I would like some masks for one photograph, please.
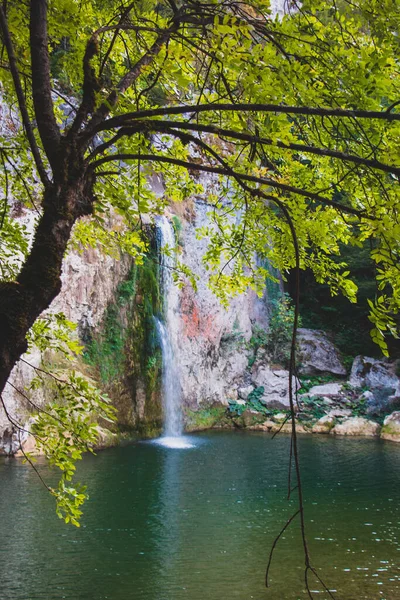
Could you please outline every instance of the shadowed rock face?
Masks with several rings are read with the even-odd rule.
[[[298,360],[300,364],[299,372],[304,375],[310,375],[331,374],[339,376],[346,376],[346,371],[341,361],[339,352],[323,331],[300,328],[298,331],[298,343],[299,347]]]
[[[394,390],[398,388],[400,381],[399,379],[393,371],[393,365],[383,361],[369,357],[357,356],[354,360],[349,381],[352,386],[357,387],[361,387],[366,386],[370,388],[391,388]]]
[[[400,411],[396,411],[389,415],[385,418],[381,433],[381,437],[384,439],[397,442],[400,442]]]

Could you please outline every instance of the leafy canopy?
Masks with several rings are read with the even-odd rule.
[[[399,226],[398,221],[399,134],[400,126],[395,105],[399,97],[398,56],[399,2],[377,3],[308,0],[292,7],[282,19],[273,18],[267,0],[238,4],[234,2],[165,2],[143,1],[123,5],[114,1],[53,0],[49,2],[48,27],[54,107],[58,126],[67,137],[78,106],[89,87],[93,96],[90,110],[80,126],[87,139],[86,159],[89,170],[96,173],[94,216],[76,226],[75,239],[81,244],[97,243],[139,256],[145,249],[140,233],[141,214],[162,212],[167,203],[204,193],[213,209],[210,226],[198,232],[209,239],[209,247],[204,259],[211,273],[211,285],[222,301],[250,286],[261,292],[267,272],[250,264],[254,251],[284,273],[296,265],[290,225],[281,213],[283,203],[296,230],[302,268],[311,268],[317,281],[329,283],[332,294],[343,293],[354,303],[357,291],[345,264],[333,259],[342,243],[356,245],[370,243],[377,272],[378,294],[371,302],[372,336],[386,354],[385,333],[395,334],[395,318],[400,306],[398,267]],[[13,279],[18,269],[11,257],[17,248],[22,260],[28,250],[26,231],[12,217],[11,196],[31,207],[39,203],[37,178],[23,129],[14,123],[13,135],[2,135],[2,183],[5,189],[1,253],[2,277]],[[29,7],[13,1],[7,3],[7,15],[21,78],[29,89],[30,81]],[[360,118],[350,112],[344,117],[329,113],[266,110],[266,105],[372,111],[385,114],[386,118]],[[196,173],[198,163],[214,171],[215,195],[203,189]],[[17,104],[10,71],[1,70],[2,91],[10,106]],[[122,216],[119,232],[110,235],[107,226],[110,209]],[[165,193],[161,199],[152,191],[149,178],[156,173],[162,177]],[[143,64],[129,86],[126,80],[142,60]],[[27,93],[28,112],[33,119],[33,102]],[[219,104],[238,105],[238,110],[217,108]],[[88,60],[89,43],[94,44]],[[250,109],[240,105],[261,105]]]

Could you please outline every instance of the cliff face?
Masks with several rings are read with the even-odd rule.
[[[177,309],[169,319],[169,327],[179,367],[183,404],[193,409],[202,404],[222,403],[227,405],[228,399],[237,398],[237,388],[246,384],[248,361],[246,346],[252,336],[252,323],[267,324],[267,307],[264,300],[260,299],[251,291],[233,299],[226,310],[208,287],[208,273],[202,261],[207,242],[196,238],[196,229],[208,223],[207,213],[210,209],[203,201],[196,201],[194,207],[194,213],[192,221],[183,221],[180,236],[182,248],[182,260],[198,277],[198,288],[196,293],[188,283],[180,292]]]
[[[113,298],[118,285],[128,274],[131,261],[127,258],[116,260],[103,254],[99,251],[91,248],[80,254],[72,251],[64,260],[62,280],[62,290],[46,313],[54,313],[63,312],[68,320],[77,323],[80,335],[92,328],[99,327],[107,307]],[[42,390],[36,390],[33,395],[25,391],[34,376],[34,367],[40,367],[44,358],[37,349],[23,357],[24,361],[20,361],[14,369],[3,393],[4,402],[11,419],[28,431],[32,407],[24,396],[28,396],[39,406],[43,406],[49,398],[45,384]],[[18,431],[11,424],[4,411],[0,409],[0,452],[13,453],[19,446],[20,440],[27,438],[27,431]],[[18,215],[19,221],[24,223],[29,231],[33,231],[35,214],[23,208]],[[73,364],[71,368],[78,369],[80,365]],[[55,357],[56,364],[59,357]]]
[[[266,305],[251,292],[234,299],[228,309],[224,309],[207,286],[208,275],[202,261],[207,242],[196,239],[196,229],[206,224],[208,206],[201,200],[194,203],[190,220],[182,217],[180,234],[181,260],[190,267],[199,279],[197,292],[188,283],[180,290],[171,282],[162,289],[163,280],[156,226],[149,226],[150,252],[143,265],[135,265],[129,257],[117,260],[94,249],[85,250],[82,254],[71,252],[64,261],[62,290],[51,306],[48,312],[63,312],[68,319],[77,323],[79,336],[85,347],[84,359],[71,366],[94,378],[102,389],[108,393],[118,410],[118,425],[120,430],[135,430],[145,435],[153,435],[161,432],[162,416],[160,385],[162,362],[153,316],[166,311],[165,316],[177,363],[183,404],[191,410],[214,403],[226,404],[229,398],[237,398],[237,388],[246,384],[248,359],[246,345],[252,334],[252,322],[267,322]],[[4,396],[5,403],[12,418],[24,428],[28,429],[32,409],[23,396],[34,374],[32,367],[21,361],[14,370]],[[2,410],[0,416],[0,446],[5,453],[14,452],[27,435],[24,431],[17,434]],[[43,390],[35,391],[33,401],[40,406],[45,405],[48,395],[45,385]],[[39,351],[24,357],[33,366],[40,366],[44,358]],[[33,215],[26,211],[18,217],[31,222]],[[164,220],[174,236],[172,221]]]

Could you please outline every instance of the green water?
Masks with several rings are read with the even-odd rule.
[[[213,432],[192,436],[195,448],[182,450],[170,449],[147,443],[108,450],[84,459],[78,472],[89,487],[91,498],[86,507],[81,530],[63,524],[54,515],[52,502],[30,468],[16,460],[4,460],[0,466],[0,600],[237,600],[280,600],[305,598],[301,549],[297,522],[284,536],[277,549],[271,573],[271,588],[264,589],[264,572],[272,540],[293,510],[295,503],[285,501],[289,440],[285,435],[273,439],[267,434],[228,432]],[[338,599],[400,599],[400,518],[400,445],[365,439],[336,439],[329,436],[308,436],[299,440],[303,467],[310,552],[314,563]],[[327,597],[321,592],[313,596],[319,600]],[[313,582],[311,588],[318,591],[318,585]]]

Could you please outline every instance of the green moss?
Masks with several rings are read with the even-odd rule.
[[[400,430],[396,427],[394,427],[390,425],[383,425],[381,431],[381,435],[384,435],[382,434],[388,435],[395,436],[400,438]]]
[[[86,348],[84,354],[84,359],[86,363],[97,368],[100,376],[100,380],[102,384],[107,384],[124,374],[124,350],[129,329],[125,324],[123,318],[122,308],[132,301],[136,291],[137,271],[136,264],[131,269],[125,281],[119,285],[116,292],[115,299],[107,308],[99,333],[90,335],[90,339],[86,341]]]
[[[117,288],[114,299],[107,308],[101,325],[98,330],[86,336],[84,357],[86,364],[90,365],[101,385],[112,399],[118,410],[119,427],[124,431],[138,431],[142,436],[151,437],[159,433],[161,426],[161,406],[160,389],[162,358],[158,343],[154,315],[159,314],[162,306],[159,285],[158,264],[155,243],[142,264],[133,266],[125,280]]]
[[[226,407],[221,405],[222,406],[213,406],[201,409],[197,411],[187,410],[186,413],[186,424],[185,428],[187,432],[206,429],[218,426],[227,425],[229,420],[226,417]]]

